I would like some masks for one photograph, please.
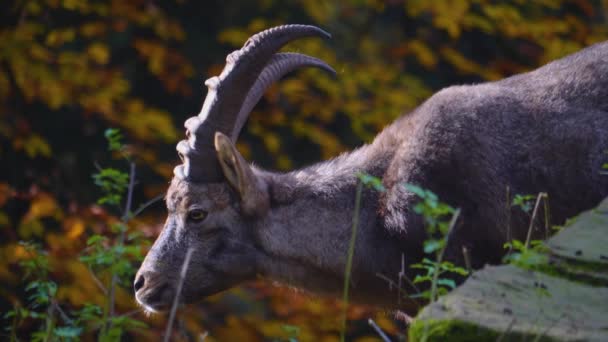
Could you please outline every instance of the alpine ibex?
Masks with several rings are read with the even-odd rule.
[[[387,127],[369,144],[331,160],[288,173],[269,172],[248,164],[233,146],[249,114],[267,87],[285,74],[303,66],[314,66],[333,74],[334,70],[321,60],[301,54],[276,52],[293,39],[311,36],[330,37],[326,32],[313,26],[287,25],[266,30],[251,37],[242,48],[228,55],[223,73],[206,81],[208,92],[200,114],[185,121],[186,138],[176,146],[183,163],[176,167],[166,198],[168,216],[164,228],[144,260],[134,283],[137,301],[151,311],[166,309],[175,296],[180,269],[188,249],[194,249],[180,300],[190,302],[260,276],[319,293],[341,294],[359,172],[379,177],[387,191],[363,190],[351,281],[352,295],[358,301],[393,307],[396,296],[376,274],[398,275],[403,254],[406,266],[420,260],[426,235],[422,219],[411,209],[419,200],[403,184],[415,184],[435,192],[443,201],[461,209],[459,223],[451,233],[446,257],[459,262],[462,247],[467,246],[474,267],[500,261],[507,236],[524,239],[530,218],[508,205],[507,187],[511,194],[548,193],[553,222],[561,222],[600,201],[608,192],[608,178],[600,173],[608,143],[608,42],[595,45],[533,71],[495,82],[451,87],[438,92],[417,108]]]

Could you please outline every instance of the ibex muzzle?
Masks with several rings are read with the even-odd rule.
[[[525,238],[530,216],[510,206],[508,195],[548,193],[553,224],[595,205],[608,194],[608,178],[600,173],[608,147],[608,43],[601,43],[530,72],[495,82],[452,87],[440,91],[409,114],[387,127],[370,144],[326,162],[284,174],[265,171],[250,166],[233,146],[248,115],[267,87],[285,74],[302,66],[314,66],[334,74],[334,70],[322,61],[306,55],[276,52],[293,38],[330,36],[314,26],[288,25],[266,30],[251,37],[241,49],[229,55],[223,73],[206,81],[209,90],[200,114],[186,121],[187,137],[176,146],[183,163],[177,167],[166,197],[168,217],[164,228],[143,262],[134,282],[138,302],[151,311],[163,310],[173,301],[187,250],[194,250],[179,300],[189,303],[260,275],[319,293],[341,294],[359,172],[381,178],[386,191],[363,190],[351,280],[352,296],[359,301],[408,310],[408,301],[386,283],[387,277],[396,279],[400,271],[413,278],[409,265],[420,260],[426,235],[422,218],[412,210],[419,199],[403,186],[408,183],[432,190],[443,200],[460,209],[459,223],[451,234],[445,256],[455,262],[462,262],[462,247],[467,247],[474,267],[501,261],[504,241]]]

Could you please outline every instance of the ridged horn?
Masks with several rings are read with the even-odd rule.
[[[288,73],[306,66],[316,67],[325,71],[335,77],[337,72],[322,60],[303,54],[287,52],[288,53],[278,53],[274,55],[262,71],[254,84],[251,88],[240,110],[233,130],[230,136],[232,141],[236,141],[242,128],[253,108],[258,102],[268,87]]]
[[[286,73],[300,66],[312,65],[331,70],[328,66],[321,66],[322,61],[303,55],[284,55],[292,57],[279,57],[284,54],[275,54],[282,46],[295,39],[312,36],[330,38],[328,33],[314,26],[302,25],[286,25],[265,30],[250,37],[241,49],[229,54],[226,59],[226,64],[220,75],[208,79],[204,84],[209,88],[200,114],[185,121],[186,139],[178,143],[177,150],[183,163],[175,168],[174,173],[176,177],[193,182],[219,182],[224,178],[216,154],[213,141],[215,132],[219,131],[235,139],[246,120],[248,113],[259,99],[268,85]],[[244,110],[245,105],[249,108],[246,114]]]

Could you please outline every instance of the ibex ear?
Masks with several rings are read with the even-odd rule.
[[[225,176],[230,185],[239,193],[241,200],[241,206],[243,213],[249,216],[260,216],[266,213],[269,208],[269,197],[265,186],[261,179],[255,176],[251,168],[237,150],[229,138],[221,132],[216,132],[214,141],[219,161]]]

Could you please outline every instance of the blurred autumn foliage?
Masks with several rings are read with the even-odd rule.
[[[124,167],[107,148],[103,132],[109,127],[119,128],[129,143],[128,151],[137,164],[135,202],[142,203],[163,193],[177,159],[173,148],[182,135],[184,119],[199,111],[205,92],[203,80],[220,72],[226,54],[242,45],[249,35],[271,26],[288,23],[309,23],[322,27],[334,36],[329,42],[312,39],[295,42],[287,48],[324,59],[339,72],[336,81],[315,70],[302,71],[271,87],[252,115],[237,146],[247,158],[269,168],[285,170],[330,157],[372,139],[386,124],[420,103],[438,89],[453,84],[495,80],[530,69],[608,37],[608,1],[579,0],[503,1],[475,0],[434,1],[410,0],[287,1],[271,0],[239,1],[67,0],[13,0],[0,3],[0,312],[4,313],[14,307],[28,307],[25,273],[19,262],[33,258],[19,241],[36,241],[48,254],[50,279],[57,284],[56,300],[64,309],[79,310],[87,303],[104,304],[104,294],[80,257],[90,235],[109,235],[121,212],[95,203],[101,195],[91,176],[101,167]],[[185,308],[179,316],[175,339],[195,339],[206,331],[210,341],[289,339],[334,341],[338,338],[340,306],[336,300],[314,298],[260,282],[216,295],[200,305]],[[117,287],[116,310],[121,313],[134,311],[134,317],[146,322],[148,329],[128,328],[130,337],[155,340],[164,331],[164,316],[146,317],[136,310],[130,285]],[[362,342],[376,337],[364,320],[372,316],[383,329],[394,336],[403,336],[389,315],[367,308],[351,307],[349,337]],[[130,231],[141,231],[151,241],[159,231],[165,210],[159,201],[128,223]],[[30,319],[20,326],[17,335],[26,341],[40,323]],[[93,339],[97,328],[91,327],[82,336]],[[1,327],[10,326],[10,319],[2,319]]]

